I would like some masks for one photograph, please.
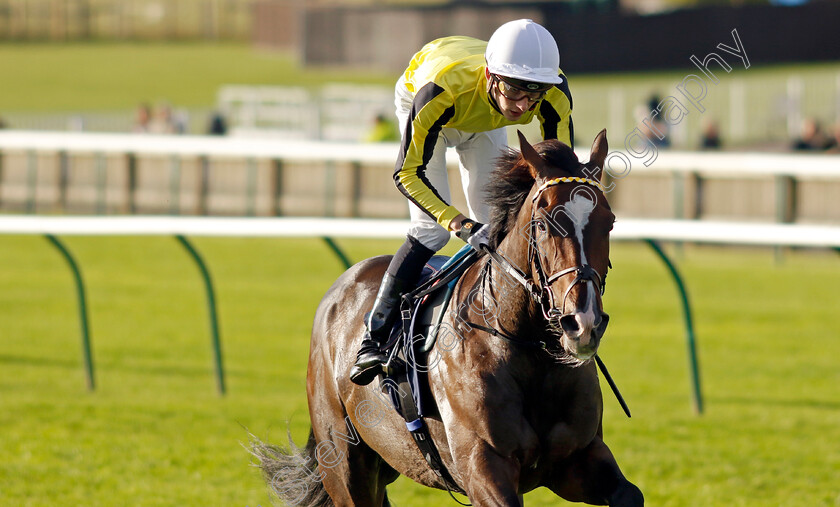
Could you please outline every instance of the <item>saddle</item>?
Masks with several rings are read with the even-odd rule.
[[[401,317],[395,325],[385,348],[388,360],[380,377],[381,390],[389,397],[396,411],[404,418],[407,427],[430,467],[443,480],[449,491],[463,493],[446,469],[432,440],[423,417],[435,414],[437,409],[428,384],[428,353],[434,345],[457,282],[466,269],[476,261],[479,255],[472,247],[466,245],[452,257],[434,256],[425,267],[418,288],[402,296],[401,307]]]

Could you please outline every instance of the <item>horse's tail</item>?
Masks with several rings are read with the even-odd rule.
[[[261,468],[263,476],[274,494],[283,502],[289,506],[306,507],[328,507],[334,505],[322,483],[322,474],[318,469],[318,465],[315,455],[316,441],[311,428],[305,448],[297,448],[289,434],[289,450],[284,448],[263,442],[252,434],[249,451],[260,461],[255,465]]]

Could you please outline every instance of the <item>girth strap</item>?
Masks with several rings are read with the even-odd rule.
[[[419,415],[406,374],[397,377],[398,383],[398,389],[391,389],[390,395],[398,397],[401,414],[405,420],[407,428],[429,466],[443,481],[450,494],[454,492],[466,494],[455,481],[444,464],[436,447],[423,417]]]

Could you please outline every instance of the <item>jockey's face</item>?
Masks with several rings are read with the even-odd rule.
[[[489,69],[485,71],[489,82],[489,92],[495,100],[503,116],[510,121],[518,121],[535,103],[540,101],[544,96],[546,92],[532,93],[528,93],[511,87],[497,76],[489,73]]]

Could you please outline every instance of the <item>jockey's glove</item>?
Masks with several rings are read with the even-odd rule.
[[[471,245],[475,249],[480,252],[485,248],[489,248],[489,239],[490,227],[486,225],[466,218],[461,224],[461,229],[456,232],[456,236],[460,239]]]

